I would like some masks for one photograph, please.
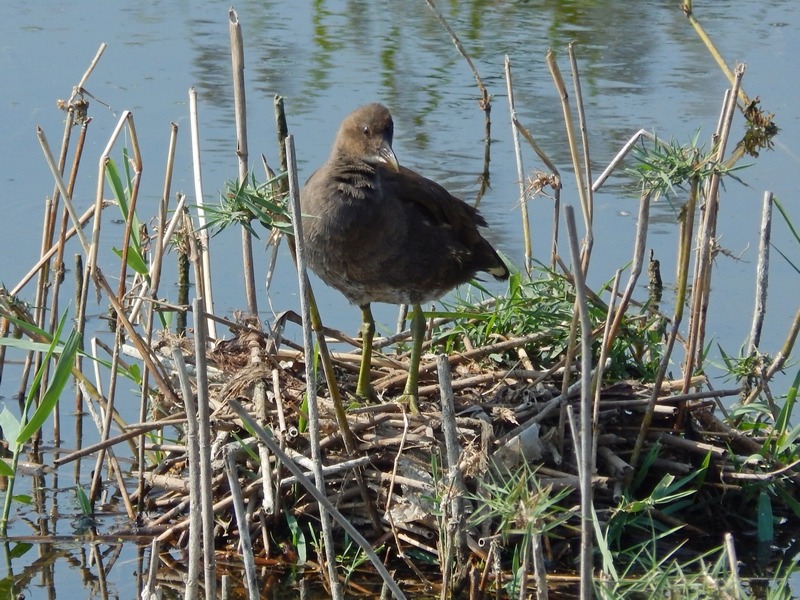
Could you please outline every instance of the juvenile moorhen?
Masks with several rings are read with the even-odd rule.
[[[385,106],[374,103],[358,108],[345,118],[339,129],[328,159],[308,180],[301,192],[302,221],[307,263],[322,280],[339,291],[362,311],[362,357],[356,395],[363,398],[369,397],[372,342],[375,328],[369,303],[380,302],[413,305],[412,342],[408,377],[401,401],[407,401],[414,412],[418,412],[418,371],[425,324],[420,304],[438,298],[456,286],[469,280],[479,271],[486,271],[501,281],[509,276],[508,269],[491,245],[481,235],[477,226],[486,226],[486,222],[476,209],[448,193],[442,186],[399,164],[392,148],[393,119]]]

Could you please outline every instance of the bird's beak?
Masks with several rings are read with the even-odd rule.
[[[380,145],[378,155],[378,160],[395,172],[399,172],[400,168],[397,158],[390,144],[387,140],[383,140]]]

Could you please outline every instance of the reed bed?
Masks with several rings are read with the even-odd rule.
[[[776,522],[797,524],[798,463],[791,424],[792,391],[783,406],[773,404],[769,380],[787,363],[800,327],[800,312],[787,327],[786,341],[771,360],[758,351],[773,199],[765,195],[757,306],[754,312],[748,370],[731,389],[714,389],[704,375],[705,326],[714,261],[720,178],[729,175],[741,153],[727,151],[731,121],[736,117],[743,67],[735,69],[709,156],[656,140],[638,160],[643,189],[627,283],[620,270],[601,291],[586,287],[593,243],[593,194],[648,134],[639,132],[593,183],[575,49],[570,47],[571,94],[551,53],[546,59],[562,101],[583,236],[579,238],[574,210],[561,207],[561,175],[514,112],[511,59],[505,67],[520,180],[524,181],[523,139],[551,171],[533,175],[519,191],[526,246],[523,266],[503,295],[492,295],[477,283],[463,296],[432,312],[421,372],[422,416],[392,401],[407,375],[406,329],[377,342],[371,381],[383,402],[367,406],[351,404],[361,342],[323,325],[305,276],[301,244],[295,250],[302,301],[300,312],[283,312],[266,329],[259,319],[252,269],[251,220],[269,225],[276,241],[295,234],[298,187],[291,136],[287,137],[281,100],[275,100],[282,160],[275,174],[265,163],[264,185],[248,169],[241,30],[235,10],[230,13],[239,162],[239,178],[221,209],[203,203],[195,94],[190,92],[196,175],[195,199],[171,201],[171,181],[176,129],[172,133],[162,197],[152,239],[143,236],[137,202],[141,165],[133,113],[124,112],[100,159],[95,207],[79,216],[70,202],[90,121],[84,87],[103,48],[63,106],[67,119],[57,159],[41,131],[42,148],[56,183],[44,228],[41,259],[19,285],[0,293],[4,345],[31,349],[19,386],[28,401],[16,425],[4,415],[3,429],[13,461],[3,469],[12,490],[21,452],[33,449],[36,468],[43,468],[38,445],[42,424],[52,418],[56,447],[60,442],[59,398],[70,380],[77,384],[74,411],[91,413],[101,441],[78,450],[59,449],[55,469],[93,457],[93,480],[76,482],[86,515],[102,515],[109,503],[101,500],[109,473],[117,488],[113,498],[130,520],[107,533],[147,545],[151,559],[144,591],[177,588],[193,598],[239,593],[253,598],[281,572],[318,573],[332,598],[357,593],[475,598],[535,594],[538,598],[617,593],[627,580],[647,581],[644,561],[628,560],[637,544],[655,537],[657,552],[702,556],[725,543],[726,573],[738,576],[735,543],[747,538],[737,519],[748,519],[759,541],[782,547],[792,536],[788,528],[771,529]],[[670,160],[687,165],[686,196],[678,243],[677,288],[673,314],[659,312],[660,278],[657,260],[645,257],[650,202],[665,189],[660,178]],[[241,224],[247,312],[231,320],[214,313],[208,222],[213,226]],[[526,202],[546,188],[554,193],[553,249],[546,269],[534,267]],[[86,329],[86,300],[93,287],[112,308],[114,344],[78,343]],[[60,293],[64,256],[74,237],[80,242],[74,333],[67,335]],[[181,272],[192,276],[198,298],[171,303],[160,299],[161,273],[171,250],[180,256]],[[125,219],[119,262],[111,280],[101,265],[100,232],[110,206]],[[140,390],[139,423],[125,422],[115,407],[120,376],[135,382]],[[491,98],[470,61],[481,92],[488,170]],[[651,296],[637,301],[635,291],[647,265]],[[719,590],[742,582],[721,575],[704,583]],[[244,569],[234,584],[225,573],[231,563]],[[469,60],[455,33],[447,27],[460,53]],[[12,504],[8,500],[1,526],[6,529]],[[566,223],[567,241],[559,240],[559,223]],[[131,149],[117,149],[124,133]],[[667,378],[680,362],[680,377]]]

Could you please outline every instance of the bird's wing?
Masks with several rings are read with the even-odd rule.
[[[388,169],[381,169],[381,180],[385,193],[393,194],[412,209],[418,211],[433,227],[448,227],[452,229],[456,238],[465,237],[468,243],[474,241],[480,236],[476,225],[485,226],[486,222],[476,209],[451,194],[442,186],[410,169],[401,166],[399,172],[394,172]]]

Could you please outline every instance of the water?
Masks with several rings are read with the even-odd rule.
[[[237,175],[231,88],[227,5],[213,2],[3,4],[0,8],[0,105],[4,113],[0,206],[6,225],[0,241],[0,281],[12,288],[38,256],[43,199],[54,189],[34,132],[40,124],[54,149],[61,141],[63,115],[55,107],[56,98],[67,98],[102,42],[110,44],[86,86],[95,97],[88,145],[75,198],[80,211],[94,202],[98,159],[122,110],[133,110],[144,163],[139,213],[152,215],[161,192],[170,121],[181,127],[173,190],[193,195],[189,140],[187,89],[198,88],[205,200],[214,202],[225,181]],[[706,141],[717,121],[726,81],[674,1],[474,1],[441,3],[442,10],[461,39],[493,97],[491,186],[481,203],[495,245],[522,265],[517,183],[503,74],[503,55],[511,56],[519,117],[562,171],[565,203],[577,204],[559,104],[543,56],[553,48],[566,79],[570,78],[565,44],[575,40],[596,176],[639,127],[688,143],[697,130]],[[483,165],[483,114],[477,106],[478,91],[472,74],[424,3],[340,0],[327,2],[246,2],[236,5],[244,32],[251,163],[263,152],[274,166],[277,162],[272,96],[284,95],[290,128],[295,137],[302,180],[325,159],[340,119],[355,106],[378,99],[389,106],[395,116],[395,149],[401,162],[437,180],[468,201],[475,198]],[[763,191],[771,190],[784,202],[794,223],[800,222],[792,175],[800,165],[800,84],[795,74],[800,5],[790,0],[752,1],[698,2],[695,12],[728,62],[746,61],[745,90],[758,97],[782,129],[774,147],[740,175],[747,185],[727,182],[720,214],[721,243],[740,259],[718,257],[708,336],[734,355],[747,338],[752,310],[758,222]],[[595,288],[631,258],[638,194],[626,174],[616,173],[596,197],[594,254],[589,279]],[[768,309],[762,348],[773,354],[780,346],[798,303],[798,273],[773,251]],[[245,307],[238,233],[226,232],[212,241],[216,312],[223,315]],[[648,243],[661,261],[666,285],[674,279],[675,213],[668,201],[655,205]],[[317,281],[324,319],[332,326],[354,333],[359,312]],[[297,309],[295,277],[287,256],[282,254],[270,297],[276,310]],[[535,258],[548,260],[550,202],[539,198],[531,204]],[[776,217],[772,245],[798,265],[800,254],[782,219]],[[126,597],[134,555],[112,572],[113,597]],[[390,330],[394,324],[394,308],[380,307],[375,316]],[[16,392],[16,381],[7,371],[0,393],[7,397]],[[542,169],[539,160],[524,148],[526,170]],[[120,224],[106,229],[108,238],[118,244]],[[271,317],[263,292],[259,299],[262,318]],[[257,264],[257,280],[265,280],[266,259]],[[732,140],[738,140],[743,130],[738,114]],[[174,290],[164,286],[162,292],[174,299]],[[120,145],[111,155],[120,161]],[[22,524],[16,534],[30,533]]]

